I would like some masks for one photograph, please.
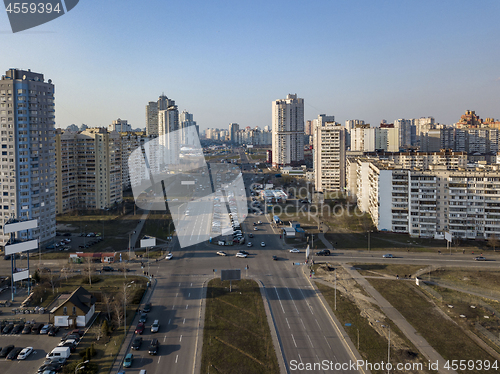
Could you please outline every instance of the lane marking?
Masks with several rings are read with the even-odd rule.
[[[300,322],[302,323],[304,330],[307,330],[304,324],[302,319],[300,317]]]
[[[300,355],[301,354],[298,354],[300,362],[302,363],[302,359]]]
[[[290,326],[287,318],[285,318],[288,326],[289,328],[290,329],[292,328]]]
[[[166,340],[166,336],[164,336],[164,343]]]
[[[290,296],[290,298],[292,301],[296,310],[297,314],[300,315],[300,314],[297,307],[295,302],[288,287],[287,286],[287,290]]]
[[[324,337],[326,342],[330,350],[331,350],[331,347],[325,335]]]
[[[161,356],[159,357],[158,358],[158,365],[160,362]]]
[[[314,346],[311,339],[310,338],[308,334],[307,336],[308,338],[312,347],[313,349],[314,347]]]
[[[184,317],[183,324],[185,324],[185,319]]]
[[[175,363],[177,363],[178,359],[178,355],[176,355]]]
[[[182,341],[182,335],[180,335],[180,341]]]
[[[186,309],[188,309],[188,305],[186,305]]]
[[[276,286],[274,286],[275,290],[276,293],[282,309],[282,310],[285,315],[285,312],[280,298],[277,290]]]
[[[293,334],[291,334],[292,339],[296,348],[297,348],[297,345],[294,338]]]

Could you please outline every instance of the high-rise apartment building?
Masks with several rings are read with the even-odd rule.
[[[232,143],[236,143],[237,141],[237,133],[239,130],[239,124],[235,123],[230,123],[229,126],[229,141]]]
[[[298,98],[296,94],[289,94],[286,99],[273,101],[272,106],[272,146],[273,166],[281,166],[298,164],[304,160],[304,99]]]
[[[158,115],[159,111],[168,109],[170,104],[170,100],[166,96],[162,94],[157,101],[150,101],[146,107],[146,135],[149,137],[154,136],[152,137],[157,137],[159,134],[159,130]]]
[[[55,237],[56,226],[55,195],[55,187],[54,176],[55,172],[54,127],[55,122],[54,95],[54,86],[51,80],[45,81],[43,74],[35,73],[28,70],[10,69],[2,77],[0,81],[0,101],[1,157],[0,184],[2,192],[0,209],[2,224],[11,218],[23,220],[28,219],[38,219],[38,228],[31,230],[29,238],[27,232],[20,232],[20,239],[39,239],[40,242],[45,242]],[[9,239],[9,235],[3,235],[3,230],[0,240],[3,244]]]
[[[321,113],[315,121],[314,132],[314,165],[315,185],[316,191],[327,191],[344,190],[345,184],[345,128],[340,124],[335,122],[334,116],[327,116]]]
[[[104,128],[91,128],[79,133],[58,131],[56,138],[56,205],[58,214],[63,214],[75,209],[89,210],[94,209],[104,209],[122,201],[123,197],[122,174],[122,154],[120,133],[114,132],[109,132]]]
[[[196,134],[199,139],[199,127],[193,119],[193,115],[188,112],[184,110],[179,116],[179,129],[183,130],[190,126],[196,126]],[[195,133],[188,131],[181,131],[181,144],[186,145],[194,145],[198,144],[198,139],[193,138],[193,136],[189,137],[190,133],[192,135]]]
[[[132,127],[128,122],[127,120],[123,120],[119,118],[118,119],[113,121],[111,125],[108,125],[108,131],[125,132],[127,132],[132,131]]]
[[[314,135],[313,120],[307,120],[305,124],[305,134],[308,135]]]
[[[167,108],[158,112],[158,134],[160,138],[159,143],[163,148],[163,155],[159,155],[163,159],[159,161],[159,165],[175,164],[179,164],[180,143],[181,139],[180,138],[179,125],[179,114],[177,105],[175,105],[175,101],[168,99],[168,104]]]

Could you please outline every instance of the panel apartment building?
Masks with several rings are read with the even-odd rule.
[[[390,161],[383,161],[360,157],[350,160],[350,178],[355,178],[356,194],[360,210],[368,212],[378,230],[407,233],[415,237],[432,237],[447,231],[455,237],[471,239],[487,239],[493,235],[500,236],[500,198],[497,193],[500,188],[499,165],[478,165],[474,167],[458,168],[450,168],[445,165],[430,165],[429,169],[405,168]],[[352,180],[348,185],[353,186]]]
[[[109,132],[104,128],[91,128],[79,133],[57,130],[56,143],[56,195],[57,199],[56,206],[57,214],[67,213],[75,209],[104,209],[122,201],[123,197],[122,176],[122,161],[121,138],[117,132]]]
[[[340,124],[335,122],[334,116],[328,116],[321,114],[314,121],[313,127],[314,139],[314,165],[315,185],[316,191],[333,191],[344,190],[345,184],[345,128]]]
[[[55,88],[50,79],[45,82],[43,74],[35,73],[28,70],[10,69],[0,79],[0,115],[1,137],[1,176],[0,185],[2,192],[0,210],[2,218],[1,226],[10,218],[23,219],[38,219],[38,227],[29,233],[23,232],[19,233],[20,239],[38,239],[43,243],[55,237],[56,225],[54,173],[55,174],[54,126],[55,122],[54,96]],[[0,239],[2,245],[8,240],[8,236],[3,236],[3,229]]]

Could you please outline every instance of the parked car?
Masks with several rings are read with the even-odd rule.
[[[153,339],[150,344],[148,352],[151,355],[155,355],[158,353],[159,345],[158,339]]]
[[[125,358],[123,363],[123,367],[126,368],[128,368],[132,366],[133,358],[133,354],[129,353],[125,356]]]
[[[31,333],[38,334],[43,326],[43,324],[41,323],[36,323],[32,325],[31,329]]]
[[[139,350],[142,344],[143,339],[141,338],[143,337],[135,337],[132,344],[132,349],[137,350]]]
[[[10,360],[13,360],[17,358],[20,353],[20,352],[24,349],[20,347],[16,347],[10,351],[6,358]]]
[[[273,254],[272,259],[275,261],[279,260],[278,259],[278,257],[274,255]]]
[[[300,253],[300,250],[296,248],[293,248],[292,250],[291,248],[289,252],[292,253]]]
[[[167,260],[168,260],[172,259],[173,255],[171,252],[170,253],[169,252],[165,258]]]
[[[23,349],[22,349],[18,356],[17,357],[18,360],[23,360],[27,358],[33,351],[33,347],[27,347]]]
[[[59,326],[53,326],[49,329],[48,334],[50,336],[55,336],[58,332],[60,328]]]
[[[12,330],[12,334],[17,334],[21,333],[24,327],[24,324],[16,324]]]
[[[47,324],[43,326],[40,331],[40,334],[47,334],[52,326],[51,324]]]
[[[248,236],[249,238],[253,238],[254,237],[253,233],[249,233]]]
[[[246,258],[247,256],[246,254],[239,252],[236,254],[236,257],[241,258]]]
[[[0,358],[4,358],[16,347],[13,345],[6,345],[0,352]]]
[[[30,324],[26,324],[23,329],[21,333],[24,334],[30,334],[31,332],[31,326]]]
[[[144,323],[140,322],[139,322],[135,330],[135,333],[138,334],[142,334],[144,331],[145,327]]]
[[[244,250],[239,250],[239,253],[246,254],[244,255],[249,255],[249,252],[248,252]]]
[[[5,326],[2,331],[3,334],[8,334],[13,330],[14,326],[13,324],[9,324]]]

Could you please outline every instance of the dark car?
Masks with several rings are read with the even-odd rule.
[[[102,271],[109,272],[115,271],[114,270],[112,267],[108,266],[103,266],[102,269]]]
[[[255,236],[251,233],[249,233],[248,236],[249,238],[253,238]]]
[[[143,337],[135,337],[132,344],[132,349],[137,350],[139,350],[142,344],[143,339],[141,338]]]
[[[21,333],[24,334],[30,334],[31,332],[31,326],[30,324],[26,324],[23,329]]]
[[[33,324],[31,328],[31,332],[37,334],[39,334],[40,331],[43,326],[43,324],[39,323],[35,323],[37,324]]]
[[[244,250],[239,250],[239,254],[240,253],[244,254],[249,255],[249,252],[248,252]]]
[[[158,353],[159,345],[158,339],[153,339],[149,347],[149,351],[148,351],[150,355],[156,355]]]
[[[72,234],[68,232],[66,233],[64,233],[63,236],[71,236]]]
[[[142,313],[140,317],[139,322],[144,323],[147,321],[147,315],[146,313]]]
[[[321,256],[329,256],[331,254],[330,250],[326,249],[324,249],[316,253],[316,255]]]
[[[16,347],[12,349],[6,357],[7,359],[12,360],[16,359],[19,354],[22,350],[24,348],[18,347]]]
[[[21,333],[24,327],[24,324],[17,324],[17,326],[16,324],[12,330],[12,334],[17,334]]]
[[[13,345],[9,345],[5,347],[0,351],[0,358],[4,358],[16,347]]]
[[[9,334],[12,330],[14,326],[13,324],[9,324],[5,326],[2,331],[3,334]]]
[[[151,303],[146,303],[143,309],[144,314],[145,313],[149,313],[151,310]]]
[[[144,323],[140,322],[139,322],[135,330],[136,335],[137,334],[141,334],[143,333],[145,328]]]
[[[58,332],[60,328],[59,326],[52,326],[49,330],[48,335],[51,336],[55,336]]]
[[[63,364],[60,363],[56,361],[53,362],[49,364],[43,365],[38,368],[38,373],[42,373],[46,371],[50,371],[59,372],[62,368]]]
[[[75,329],[71,331],[70,334],[75,335],[79,335],[81,337],[84,335],[84,331],[79,329]]]
[[[78,343],[81,338],[82,337],[78,334],[71,333],[67,335],[65,340],[74,340]]]
[[[272,259],[275,261],[279,260],[278,259],[278,257],[274,255],[273,254]]]

